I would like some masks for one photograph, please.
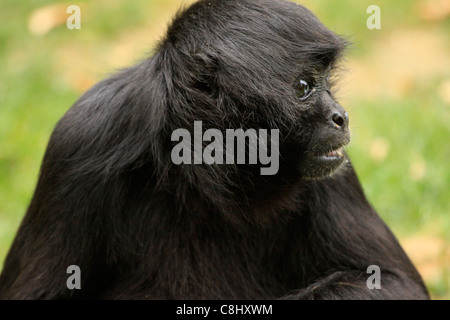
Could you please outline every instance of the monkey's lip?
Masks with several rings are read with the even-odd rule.
[[[326,152],[326,153],[314,156],[315,159],[321,161],[334,161],[343,159],[344,155],[344,147],[340,147],[340,148]]]
[[[308,179],[319,179],[324,178],[329,176],[339,168],[344,162],[345,158],[344,147],[342,146],[335,149],[328,151],[324,151],[318,152],[307,157],[300,165],[300,170],[303,178]]]

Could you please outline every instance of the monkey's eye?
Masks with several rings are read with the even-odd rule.
[[[312,92],[313,91],[308,83],[304,80],[301,79],[297,81],[294,87],[295,87],[297,95],[301,100],[303,100],[307,99]]]

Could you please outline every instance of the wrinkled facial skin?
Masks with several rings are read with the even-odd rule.
[[[330,84],[326,81],[321,84],[316,83],[320,80],[313,81],[317,86],[310,88],[311,94],[306,99],[300,98],[304,104],[310,104],[313,111],[304,117],[301,125],[308,128],[306,129],[311,132],[311,137],[308,143],[303,148],[298,166],[301,176],[305,179],[318,179],[326,177],[335,172],[345,161],[345,155],[343,147],[350,142],[349,119],[348,112],[336,102],[331,93],[329,88]],[[328,74],[324,75],[328,78]]]

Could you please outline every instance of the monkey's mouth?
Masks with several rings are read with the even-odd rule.
[[[314,156],[315,160],[320,161],[338,161],[344,158],[344,149],[343,147],[337,148],[339,149],[328,151],[327,153]]]
[[[342,146],[335,149],[329,151],[325,151],[318,153],[311,154],[305,158],[305,159],[300,165],[302,177],[306,179],[319,179],[324,178],[330,175],[334,172],[344,163],[345,157],[344,147]]]

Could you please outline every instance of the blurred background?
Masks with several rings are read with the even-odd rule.
[[[338,93],[339,102],[350,112],[353,138],[348,150],[370,201],[398,237],[425,280],[434,299],[450,299],[450,21],[450,0],[389,1],[385,0],[303,0],[298,1],[312,10],[327,27],[353,42],[346,59]],[[86,89],[116,70],[128,66],[149,55],[178,8],[193,2],[188,0],[100,0],[94,1],[0,0],[0,262],[1,266],[30,200],[37,180],[40,164],[51,132],[57,121]],[[70,30],[66,27],[67,7],[73,3],[81,7],[81,30]],[[374,4],[381,8],[381,30],[369,30],[365,23],[370,16],[365,9]]]

